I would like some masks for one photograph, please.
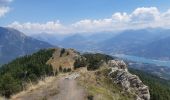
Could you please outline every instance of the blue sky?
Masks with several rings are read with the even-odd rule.
[[[0,0],[0,7],[7,7],[11,10],[9,10],[2,16],[0,16],[0,26],[7,26],[14,22],[25,23],[29,22],[32,23],[46,23],[49,21],[57,21],[59,20],[62,25],[67,25],[78,22],[85,19],[95,20],[109,18],[115,13],[118,12],[130,14],[136,9],[139,8],[143,7],[147,8],[152,7],[158,8],[159,12],[166,12],[170,7],[170,0]],[[3,2],[6,1],[6,3],[1,3],[2,2]]]

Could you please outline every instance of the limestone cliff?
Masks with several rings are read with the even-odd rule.
[[[112,80],[115,83],[120,85],[124,90],[135,94],[136,96],[136,100],[150,100],[150,95],[148,86],[147,86],[144,84],[143,83],[139,78],[139,77],[128,72],[127,64],[123,61],[117,60],[110,60],[108,63],[108,67],[112,68],[111,69],[110,73],[108,75]]]

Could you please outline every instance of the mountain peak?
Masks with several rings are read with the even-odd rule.
[[[43,42],[39,40],[37,40],[27,36],[23,33],[15,29],[6,27],[0,27],[0,62],[1,64],[6,63],[17,57],[21,56],[35,52],[40,49],[49,47],[53,47],[53,46],[45,42]]]

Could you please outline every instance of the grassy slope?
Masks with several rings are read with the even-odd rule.
[[[108,77],[107,79],[106,72],[108,72],[108,70],[104,69],[100,69],[100,70],[84,72],[82,72],[80,78],[77,80],[79,80],[79,84],[84,87],[85,87],[88,93],[88,95],[94,98],[94,100],[134,100],[134,95],[132,94],[126,93],[128,92],[123,92],[121,88],[117,85],[112,83],[111,81]]]

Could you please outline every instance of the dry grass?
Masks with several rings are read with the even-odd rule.
[[[47,62],[48,64],[52,65],[52,66],[54,70],[58,70],[60,66],[63,68],[67,68],[65,69],[69,68],[73,69],[74,67],[75,58],[79,55],[75,52],[73,51],[75,50],[70,49],[66,49],[64,55],[63,53],[61,57],[61,49],[56,49],[54,53],[52,58]]]
[[[33,85],[32,84],[28,84],[26,90],[23,91],[17,94],[12,96],[11,99],[12,100],[17,100],[18,97],[24,97],[25,95],[32,94],[35,92],[39,92],[46,88],[48,88],[50,90],[49,88],[52,87],[49,85],[53,83],[51,82],[54,82],[57,78],[52,76],[51,77],[47,77],[43,80],[40,80],[37,84]],[[53,95],[55,94],[51,92],[54,91],[54,90],[51,89],[51,90],[52,91],[48,93],[52,93],[49,95]]]
[[[77,78],[78,84],[83,87],[87,93],[87,97],[89,96],[93,96],[93,100],[134,100],[133,96],[129,94],[123,93],[121,89],[118,85],[112,83],[111,80],[106,77],[105,74],[107,70],[103,68],[99,70],[95,71],[87,71],[87,69],[85,68],[81,68],[77,70],[74,71],[80,73],[80,77]],[[26,98],[32,100],[47,100],[47,98],[55,96],[60,93],[59,92],[58,83],[59,83],[58,80],[65,77],[65,76],[69,74],[70,73],[61,73],[56,77],[50,77],[44,78],[46,79],[42,81],[42,80],[37,83],[39,84],[33,85],[29,84],[27,89],[17,94],[12,96],[11,100],[25,100]]]
[[[0,97],[0,100],[6,100],[5,97]]]
[[[104,74],[105,74],[107,70],[103,69],[100,69],[100,72],[99,70],[97,71],[93,71],[85,72],[87,71],[83,72],[82,70],[81,76],[78,79],[78,81],[80,85],[85,87],[87,92],[89,96],[93,96],[93,99],[96,100],[134,100],[133,95],[127,94],[122,92],[121,88],[117,85],[112,83],[110,79],[107,78]]]

